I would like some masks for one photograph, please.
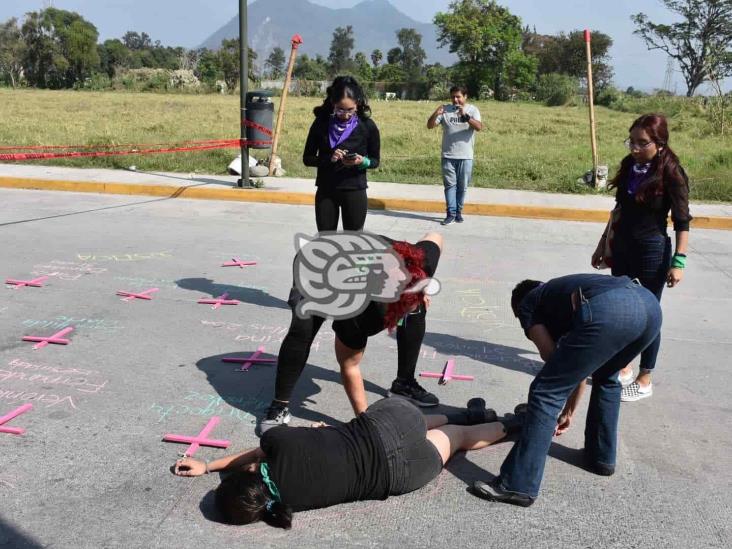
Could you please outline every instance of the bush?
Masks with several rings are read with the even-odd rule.
[[[428,99],[432,101],[444,101],[449,95],[449,90],[450,86],[445,83],[437,83],[431,87],[428,93]]]
[[[200,88],[200,81],[195,75],[192,70],[182,70],[174,70],[170,75],[170,86],[175,89],[196,89]]]
[[[93,75],[87,78],[82,82],[77,83],[75,88],[80,89],[94,91],[103,91],[111,88],[112,82],[108,75],[103,73],[94,73]]]
[[[123,89],[127,91],[167,91],[170,87],[171,75],[171,71],[165,69],[143,68],[138,69],[131,69],[119,71],[115,76],[112,82],[112,87],[116,89]]]
[[[595,104],[604,106],[608,107],[612,107],[615,103],[619,101],[622,95],[621,92],[612,86],[608,86],[599,90],[596,95],[595,100]]]
[[[562,106],[566,105],[572,101],[578,92],[579,85],[577,79],[566,75],[553,73],[540,76],[536,96],[537,100],[542,101],[548,106]]]

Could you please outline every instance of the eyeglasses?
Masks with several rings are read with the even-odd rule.
[[[339,116],[351,116],[355,114],[357,110],[356,108],[348,109],[335,108],[333,113]]]
[[[651,146],[655,142],[650,141],[643,144],[639,144],[634,142],[630,139],[626,139],[624,142],[625,146],[630,150],[644,150]]]

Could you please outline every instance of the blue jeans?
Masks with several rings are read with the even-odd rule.
[[[558,418],[566,401],[576,386],[588,376],[592,376],[592,389],[585,427],[585,452],[592,461],[610,465],[615,465],[621,386],[618,380],[618,372],[656,338],[661,327],[662,315],[658,300],[649,290],[629,281],[627,286],[605,292],[588,300],[582,298],[573,320],[573,325],[569,332],[558,341],[554,352],[530,386],[527,415],[520,438],[509,453],[500,470],[500,482],[503,489],[537,498],[542,479],[546,460]]]
[[[638,278],[642,285],[654,294],[660,303],[663,290],[665,286],[667,274],[671,264],[671,239],[663,234],[658,236],[639,240],[631,240],[615,246],[613,250],[612,267],[612,276],[619,276],[625,275],[631,278]],[[660,347],[661,337],[660,332],[656,339],[641,353],[640,368],[647,371],[651,371],[655,368],[657,357]]]
[[[462,212],[466,191],[472,177],[473,159],[458,159],[442,158],[442,171],[447,214],[452,216]]]

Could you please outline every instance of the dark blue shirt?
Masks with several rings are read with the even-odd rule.
[[[572,302],[572,294],[580,288],[583,297],[588,300],[605,292],[628,285],[630,280],[627,276],[615,277],[607,275],[593,274],[573,274],[553,279],[540,285],[526,295],[518,307],[518,318],[528,338],[528,329],[537,324],[544,324],[555,342],[571,330],[574,313]]]

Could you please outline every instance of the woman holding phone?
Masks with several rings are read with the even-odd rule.
[[[317,228],[319,232],[337,230],[339,218],[343,218],[342,225],[344,230],[361,230],[364,226],[367,209],[367,183],[366,170],[378,167],[380,156],[380,137],[378,128],[371,118],[371,111],[361,86],[352,76],[338,76],[327,90],[327,94],[323,104],[314,109],[315,118],[309,131],[303,154],[304,165],[317,168],[315,206]]]

